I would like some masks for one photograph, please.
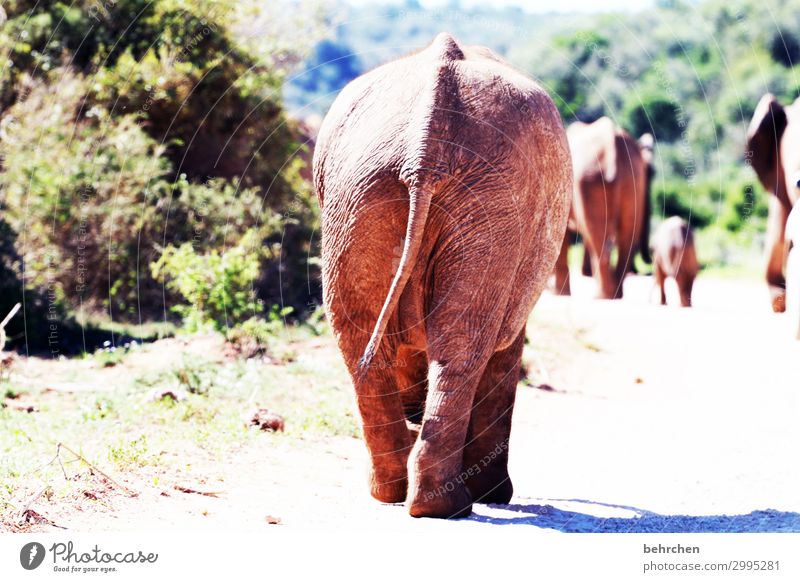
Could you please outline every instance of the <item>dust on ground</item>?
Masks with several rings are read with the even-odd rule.
[[[800,471],[796,448],[800,440],[800,394],[800,342],[791,341],[785,319],[770,312],[765,285],[755,282],[701,278],[696,283],[693,308],[660,307],[652,303],[652,280],[647,277],[629,277],[623,301],[596,301],[591,280],[574,277],[572,298],[543,295],[529,323],[525,360],[532,384],[548,384],[552,391],[520,384],[509,455],[516,494],[509,505],[476,505],[472,517],[448,522],[410,518],[402,505],[382,505],[369,498],[366,487],[366,452],[361,439],[343,435],[265,434],[231,446],[222,457],[201,452],[168,467],[143,467],[109,475],[119,486],[84,466],[80,497],[38,498],[29,506],[40,518],[24,525],[6,524],[7,529],[50,531],[62,528],[78,531],[194,530],[257,530],[270,527],[348,528],[483,528],[513,524],[565,531],[661,532],[680,531],[800,531]],[[333,377],[347,383],[332,338],[325,336],[295,348],[320,378]],[[156,360],[169,359],[171,353],[189,348],[212,353],[218,348],[164,339]],[[30,369],[44,380],[53,362],[38,362]],[[154,366],[152,358],[126,360],[125,367]],[[97,378],[90,390],[100,389],[107,379]],[[133,373],[124,367],[103,374]],[[676,289],[668,289],[675,305]]]

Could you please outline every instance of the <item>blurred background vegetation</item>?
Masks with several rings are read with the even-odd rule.
[[[388,5],[331,3],[319,1],[101,0],[49,1],[3,0],[0,35],[0,316],[19,300],[26,309],[8,328],[12,347],[56,355],[79,352],[152,326],[150,322],[223,330],[267,322],[255,335],[266,333],[281,319],[317,318],[321,296],[316,262],[318,213],[309,179],[314,129],[339,90],[352,78],[388,59],[425,46],[441,30],[451,31],[463,42],[489,46],[542,83],[553,96],[566,123],[608,115],[636,136],[648,131],[656,137],[656,176],[652,193],[655,222],[678,213],[697,227],[700,258],[711,269],[757,272],[766,213],[766,196],[743,158],[744,132],[761,94],[771,90],[786,104],[795,99],[800,83],[795,65],[800,57],[800,3],[774,0],[662,0],[642,11],[613,14],[535,14],[516,8],[462,7],[457,1],[429,10],[411,0]]]

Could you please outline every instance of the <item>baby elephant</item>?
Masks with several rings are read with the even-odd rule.
[[[665,284],[667,277],[673,277],[677,283],[680,295],[681,305],[685,307],[691,307],[691,296],[694,280],[699,270],[699,266],[696,255],[692,230],[686,221],[679,217],[675,216],[664,221],[657,230],[653,240],[652,251],[655,281],[660,289],[660,305],[666,305]]]

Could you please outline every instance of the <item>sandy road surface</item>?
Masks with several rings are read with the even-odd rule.
[[[647,302],[651,284],[648,278],[634,277],[627,280],[625,301],[592,301],[591,280],[576,280],[574,298],[542,296],[529,328],[529,337],[556,391],[520,387],[511,443],[511,471],[516,493],[510,506],[476,505],[472,518],[449,522],[410,519],[402,506],[384,506],[368,498],[365,483],[366,454],[361,442],[350,437],[319,442],[267,442],[236,453],[225,466],[214,465],[206,488],[222,492],[218,498],[195,495],[160,495],[157,489],[133,499],[116,498],[109,512],[60,516],[59,524],[75,530],[210,529],[249,530],[270,527],[268,516],[288,527],[339,528],[491,528],[503,524],[571,531],[800,531],[800,342],[789,341],[783,319],[770,313],[763,284],[699,278],[693,309],[661,308]],[[579,337],[581,349],[572,349],[572,343],[558,339]]]

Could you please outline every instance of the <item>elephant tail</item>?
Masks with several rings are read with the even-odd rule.
[[[415,264],[422,244],[423,235],[431,203],[433,186],[430,182],[414,178],[409,185],[409,213],[404,243],[400,262],[372,334],[358,365],[358,372],[363,375],[369,367],[377,351],[391,316],[394,312]]]
[[[457,97],[460,93],[458,83],[459,76],[453,69],[453,63],[464,59],[465,55],[454,38],[446,33],[439,33],[429,49],[433,58],[433,66],[426,84],[410,117],[405,136],[408,149],[399,174],[400,180],[407,186],[409,195],[409,214],[401,259],[373,332],[358,365],[359,376],[365,374],[378,350],[389,321],[396,309],[401,295],[417,261],[434,191],[451,164],[447,162],[451,138],[447,133],[452,124],[449,112],[458,109]]]

